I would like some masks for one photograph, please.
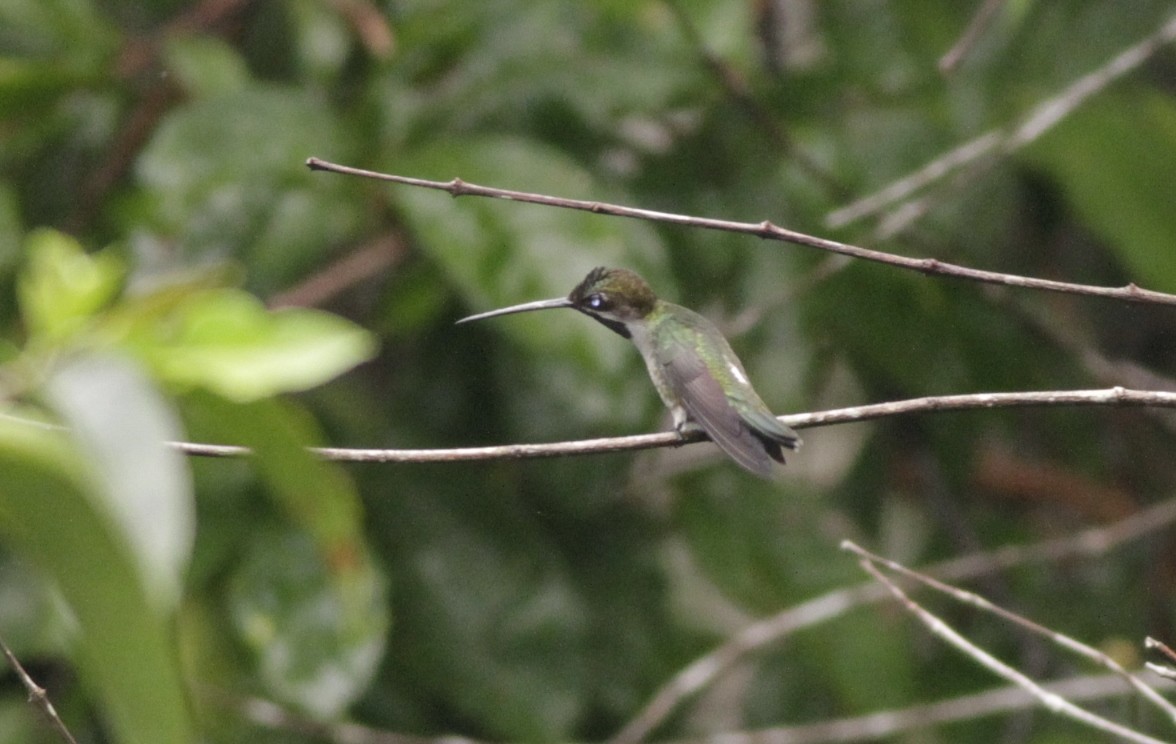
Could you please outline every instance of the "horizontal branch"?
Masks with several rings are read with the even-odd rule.
[[[798,429],[867,421],[887,417],[920,413],[1018,407],[1057,406],[1119,406],[1176,408],[1176,392],[1135,390],[1115,387],[1101,390],[1053,391],[1009,393],[987,393],[928,397],[778,417],[781,422]],[[312,452],[327,460],[342,462],[401,463],[452,462],[542,458],[609,453],[679,446],[706,440],[702,433],[679,434],[672,432],[539,444],[524,444],[446,449],[382,449],[312,448]],[[184,454],[206,457],[238,457],[250,454],[250,449],[241,446],[176,442],[171,445]]]
[[[457,178],[445,182],[388,174],[340,165],[314,157],[307,159],[308,168],[448,192],[452,196],[480,196],[677,225],[742,234],[799,245],[924,273],[993,284],[1137,302],[1176,305],[1176,295],[1140,288],[1133,283],[1120,287],[1086,285],[976,269],[929,258],[913,258],[857,246],[814,236],[780,227],[766,220],[758,223],[739,222],[662,212],[595,201],[573,199],[472,184]]]

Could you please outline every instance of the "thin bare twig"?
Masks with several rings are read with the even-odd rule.
[[[757,101],[743,76],[707,47],[697,28],[680,4],[674,0],[665,0],[664,4],[674,17],[687,40],[696,50],[706,68],[718,82],[732,102],[762,131],[767,135],[773,145],[785,159],[795,163],[826,190],[831,195],[845,195],[846,190],[830,173],[803,150],[797,147],[793,139],[764,106]]]
[[[844,206],[828,214],[825,221],[828,227],[835,229],[872,215],[909,196],[958,168],[990,153],[1007,154],[1032,142],[1106,87],[1137,68],[1164,46],[1176,39],[1176,15],[1157,31],[1119,54],[1101,67],[1075,81],[1057,95],[1040,103],[1017,125],[991,130],[939,156],[921,168],[895,181],[878,191]]]
[[[657,691],[649,703],[610,740],[608,744],[637,744],[668,718],[679,705],[711,684],[729,668],[752,653],[783,640],[795,632],[822,623],[856,608],[880,601],[887,596],[886,590],[873,581],[858,586],[836,590],[753,623],[716,648],[685,666]],[[1028,563],[1055,561],[1074,556],[1097,557],[1123,545],[1176,523],[1176,499],[1172,499],[1106,526],[1093,528],[1060,538],[1026,545],[1018,544],[962,556],[927,568],[926,573],[947,580],[959,581],[974,578]]]
[[[987,393],[928,397],[778,417],[781,421],[794,428],[805,428],[866,421],[886,417],[919,413],[1034,406],[1144,406],[1176,408],[1176,393],[1170,392],[1132,390],[1116,387],[1098,390]],[[445,449],[384,449],[312,448],[312,452],[326,460],[347,462],[391,463],[460,462],[508,459],[526,459],[609,453],[676,446],[705,440],[705,435],[698,433],[681,434],[671,431],[658,433],[542,444],[523,444]],[[171,445],[186,455],[208,457],[240,457],[250,454],[248,448],[229,445],[175,442]]]
[[[405,244],[398,235],[388,235],[378,237],[325,267],[293,287],[284,290],[270,297],[267,304],[271,308],[319,306],[356,286],[388,272],[405,258],[407,251]]]
[[[829,744],[877,739],[931,726],[1021,710],[1036,704],[1037,700],[1015,685],[932,703],[809,724],[776,727],[744,732],[731,732],[720,735],[667,741],[661,744],[744,744]],[[312,720],[270,701],[254,698],[239,699],[222,694],[217,697],[252,723],[270,730],[278,730],[319,737],[326,741],[342,744],[485,744],[465,737],[448,736],[428,737],[384,730],[349,722],[321,722]],[[1044,689],[1071,700],[1090,701],[1119,697],[1125,692],[1118,676],[1106,674],[1077,676],[1041,685]]]
[[[64,740],[70,744],[77,744],[76,740],[58,714],[44,688],[40,687],[31,677],[5,642],[0,638],[0,650],[16,672],[18,677],[28,692],[29,702],[35,705],[42,712]]]
[[[666,741],[659,744],[830,744],[874,740],[937,725],[1022,710],[1037,704],[1038,700],[1017,686],[1013,685],[941,701],[898,709],[880,711],[864,715],[798,725],[774,727],[752,731]],[[1114,674],[1078,676],[1041,685],[1045,690],[1070,700],[1093,701],[1123,696],[1124,688],[1120,679]]]
[[[1176,662],[1176,652],[1167,645],[1160,641],[1149,636],[1145,638],[1144,644],[1146,649],[1157,651],[1171,662]],[[1171,680],[1176,680],[1176,666],[1161,664],[1146,661],[1145,666],[1150,670],[1162,677]]]
[[[879,568],[868,558],[862,558],[861,567],[889,591],[904,607],[934,634],[998,676],[1022,688],[1038,700],[1041,705],[1054,714],[1066,717],[1095,729],[1141,744],[1163,744],[1162,740],[1151,737],[1078,707],[1058,693],[1045,688],[1018,670],[1001,661],[974,644],[945,622],[914,601],[899,587],[881,572]]]
[[[960,63],[974,48],[977,42],[990,26],[998,10],[1006,4],[1008,0],[984,0],[979,9],[970,21],[964,32],[951,49],[940,58],[938,65],[940,72],[945,75],[953,73]]]
[[[1119,676],[1139,694],[1159,709],[1172,721],[1176,723],[1176,707],[1143,681],[1129,672],[1106,654],[1069,636],[1049,628],[993,603],[982,596],[945,583],[923,573],[909,568],[898,562],[870,552],[851,542],[845,541],[843,548],[876,565],[880,565],[947,595],[959,601],[995,615],[1048,639],[1063,648],[1077,654]]]
[[[747,223],[662,212],[595,201],[573,199],[472,184],[457,178],[445,182],[376,172],[333,163],[311,156],[306,165],[312,169],[443,191],[453,196],[480,196],[677,225],[742,234],[809,247],[859,259],[872,261],[922,273],[993,284],[1137,302],[1176,305],[1176,295],[1141,288],[1133,283],[1120,287],[1086,285],[976,269],[931,258],[913,258],[839,242],[779,227],[771,222]]]

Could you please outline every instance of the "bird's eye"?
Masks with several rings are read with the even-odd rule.
[[[587,300],[587,306],[592,309],[599,310],[604,309],[608,304],[604,294],[597,293],[589,296]]]

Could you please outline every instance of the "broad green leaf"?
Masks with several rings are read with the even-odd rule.
[[[1139,284],[1160,291],[1176,291],[1176,252],[1172,246],[1176,233],[1176,212],[1171,208],[1176,191],[1171,186],[1172,175],[1176,170],[1176,104],[1170,96],[1154,92],[1134,90],[1092,102],[1061,123],[1027,150],[1026,157],[1055,178],[1084,221],[1107,241]]]
[[[641,273],[656,289],[671,296],[674,289],[656,233],[645,223],[571,210],[480,198],[447,199],[443,193],[401,187],[394,196],[408,208],[407,216],[422,233],[424,247],[443,264],[480,308],[538,298],[566,295],[592,268],[603,265],[628,267]],[[409,158],[396,162],[397,172],[441,180],[456,177],[472,182],[572,198],[600,198],[603,185],[594,183],[592,175],[558,152],[521,139],[488,137],[465,142],[462,148],[437,147],[412,153]]]
[[[26,242],[27,264],[20,278],[19,286],[21,311],[30,335],[52,341],[58,341],[79,329],[115,297],[124,276],[124,269],[117,257],[105,252],[87,255],[73,238],[53,230],[41,229],[30,234]]]
[[[84,680],[102,701],[103,712],[112,729],[112,739],[127,744],[194,741],[173,641],[170,614],[143,575],[142,556],[113,511],[111,502],[121,496],[106,492],[100,465],[89,462],[82,451],[72,446],[65,435],[0,418],[0,531],[15,548],[29,556],[56,581],[78,622],[79,669]]]
[[[362,508],[354,485],[339,466],[311,455],[306,448],[320,439],[311,419],[294,407],[270,400],[239,405],[202,394],[189,399],[189,411],[199,418],[199,428],[219,440],[243,443],[253,450],[252,462],[281,510],[290,517],[294,526],[258,536],[235,580],[231,608],[238,631],[257,657],[261,676],[276,694],[323,718],[337,715],[367,688],[382,656],[389,620],[384,577],[371,558],[363,532]]]
[[[331,84],[346,64],[355,39],[349,32],[346,14],[339,6],[325,5],[315,0],[293,0],[284,5],[290,23],[293,41],[297,44],[298,58],[306,75],[320,84]]]
[[[463,718],[478,720],[495,739],[518,741],[567,741],[590,704],[587,692],[598,648],[591,633],[591,609],[577,590],[563,555],[508,489],[487,494],[480,485],[462,487],[460,483],[437,487],[424,486],[396,494],[385,538],[400,557],[397,595],[402,597],[401,636],[406,642],[390,651],[409,679],[391,679],[394,686],[440,700]],[[605,697],[614,693],[606,683]]]
[[[308,309],[267,310],[255,297],[239,290],[224,289],[195,294],[175,308],[165,324],[147,329],[130,340],[136,350],[163,381],[182,387],[200,387],[237,401],[255,400],[278,393],[302,390],[319,385],[374,355],[375,341],[365,330],[335,315]]]
[[[178,603],[195,533],[195,519],[191,488],[191,477],[185,458],[165,443],[184,439],[178,422],[167,403],[134,365],[115,357],[81,357],[67,363],[48,380],[45,394],[70,427],[72,435],[96,472],[101,502],[137,562],[144,586],[161,614],[172,611]]]
[[[268,530],[255,535],[230,584],[230,611],[238,635],[256,656],[259,674],[269,691],[281,700],[291,702],[321,718],[337,718],[368,687],[383,656],[387,626],[386,598],[382,579],[369,561],[344,578],[329,563],[308,532],[288,528]],[[363,595],[364,605],[354,603],[358,592]],[[348,583],[346,594],[342,590],[341,579]]]
[[[168,38],[164,47],[165,58],[169,69],[178,79],[178,83],[193,97],[207,97],[233,93],[243,88],[249,80],[248,68],[238,53],[224,41],[213,37],[181,35]]]
[[[303,165],[310,154],[338,158],[346,140],[325,101],[303,91],[254,83],[234,92],[198,99],[170,111],[135,164],[148,214],[143,217],[164,239],[178,243],[184,255],[209,260],[236,256],[249,263],[251,285],[269,290],[287,286],[320,264],[326,251],[356,225],[360,205],[347,196],[354,184],[342,179],[317,178]]]
[[[479,198],[453,200],[438,192],[400,188],[395,195],[426,251],[439,262],[470,300],[477,310],[565,295],[595,266],[629,267],[641,273],[657,291],[673,297],[674,288],[658,236],[645,224],[576,211]],[[532,374],[512,371],[520,395],[528,398],[520,410],[520,421],[536,424],[529,436],[543,430],[543,423],[566,419],[569,412],[588,423],[620,430],[643,422],[653,391],[640,372],[635,350],[622,339],[575,313],[556,311],[487,322],[487,332],[509,337],[542,365]],[[396,172],[437,179],[459,177],[468,181],[574,198],[603,197],[591,174],[557,152],[518,138],[468,139],[461,148],[437,147],[417,152],[396,164]],[[569,399],[575,397],[575,406],[569,409]]]

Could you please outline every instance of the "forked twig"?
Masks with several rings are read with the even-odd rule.
[[[1156,32],[1121,52],[1101,67],[1075,81],[1055,96],[1038,104],[1015,126],[991,130],[941,155],[917,170],[868,195],[829,213],[825,225],[835,229],[872,215],[909,196],[960,167],[992,153],[1007,154],[1032,142],[1061,121],[1097,93],[1141,65],[1161,48],[1176,39],[1176,16],[1173,16]]]
[[[642,710],[610,740],[608,744],[637,744],[664,722],[679,705],[711,684],[736,663],[762,648],[778,643],[797,631],[820,624],[849,611],[884,599],[888,594],[882,586],[871,581],[857,586],[836,590],[755,622],[719,646],[684,667],[660,688]],[[1075,534],[1027,545],[1017,544],[966,555],[925,568],[925,572],[942,579],[957,581],[974,578],[1032,562],[1053,561],[1079,555],[1086,557],[1100,556],[1116,548],[1176,523],[1176,498],[1156,505],[1109,525],[1084,530]]]
[[[1046,627],[996,604],[977,594],[945,583],[921,572],[913,570],[898,562],[870,552],[847,540],[841,547],[854,553],[863,559],[912,579],[959,601],[995,615],[1048,639],[1063,648],[1079,655],[1119,676],[1137,692],[1161,711],[1176,724],[1176,707],[1151,687],[1125,669],[1116,661],[1104,653],[1067,635]]]
[[[974,644],[945,622],[914,601],[896,584],[883,574],[871,559],[864,557],[860,562],[863,569],[882,585],[914,616],[934,634],[1000,677],[1019,686],[1032,695],[1049,711],[1096,729],[1141,744],[1164,744],[1161,740],[1146,735],[1079,707],[1057,693],[1042,686],[1023,673],[993,656]]]

